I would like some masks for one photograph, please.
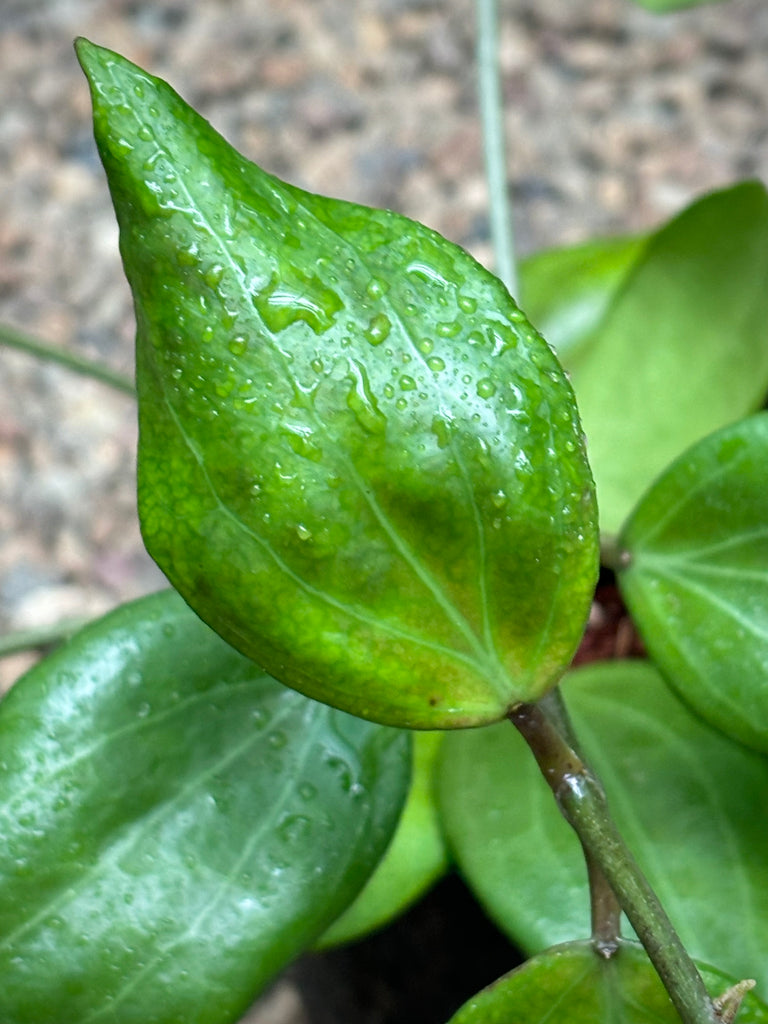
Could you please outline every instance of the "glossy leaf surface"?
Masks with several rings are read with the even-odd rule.
[[[82,41],[78,53],[91,83],[97,138],[121,229],[121,251],[138,312],[137,373],[140,408],[139,499],[144,538],[150,552],[192,606],[223,636],[288,685],[367,718],[425,728],[463,726],[499,719],[516,700],[545,692],[567,665],[583,630],[595,577],[597,558],[594,496],[572,392],[548,345],[533,331],[501,285],[461,250],[420,225],[394,214],[310,195],[278,181],[241,157],[167,86],[118,56]]]
[[[572,371],[584,343],[594,340],[598,328],[618,291],[642,253],[647,241],[643,236],[597,240],[571,247],[543,251],[526,258],[520,265],[521,304],[530,320],[554,348],[565,365]]]
[[[448,858],[433,792],[435,762],[444,733],[414,732],[413,737],[413,769],[409,794],[393,839],[385,855],[355,901],[321,938],[318,948],[326,948],[356,939],[389,922],[413,903],[444,874],[448,866]]]
[[[581,744],[605,787],[610,809],[624,838],[650,880],[690,954],[737,976],[757,978],[762,999],[768,991],[768,872],[767,843],[768,761],[706,725],[680,702],[647,662],[606,662],[569,673],[562,687]],[[438,794],[446,834],[461,869],[495,921],[529,953],[589,934],[589,900],[585,868],[579,842],[560,814],[528,748],[510,724],[503,723],[485,730],[448,735],[442,748]]]
[[[638,944],[625,942],[615,956],[608,960],[596,954],[591,944],[585,941],[566,944],[549,950],[535,957],[474,997],[452,1018],[449,1024],[550,1024],[555,1020],[560,1024],[678,1024],[680,1019],[643,949]],[[737,1020],[739,1024],[768,1024],[768,1008],[749,992],[741,1005]],[[702,967],[702,974],[710,995],[717,998],[734,984],[734,980],[710,968]]]
[[[255,995],[287,961],[311,943],[357,893],[388,843],[408,786],[408,736],[334,711],[281,686],[226,644],[196,617],[175,593],[166,592],[126,606],[87,629],[20,680],[0,706],[0,809],[3,838],[0,850],[0,1020],[5,1024],[226,1024],[237,1021]]]
[[[631,563],[619,573],[620,587],[653,659],[682,697],[709,722],[753,747],[768,753],[768,413],[761,413],[715,433],[691,449],[654,483],[632,516],[620,541]]]
[[[746,183],[709,196],[693,205],[651,238],[590,338],[583,340],[570,371],[589,444],[589,455],[596,481],[602,529],[615,534],[643,492],[674,458],[703,436],[761,407],[768,387],[768,193],[759,183]]]

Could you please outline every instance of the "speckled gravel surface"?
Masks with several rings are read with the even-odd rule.
[[[302,187],[374,205],[389,206],[430,224],[489,263],[488,224],[473,71],[474,15],[471,0],[154,0],[0,0],[0,321],[99,359],[127,374],[131,373],[132,318],[129,294],[119,268],[116,228],[91,135],[88,93],[70,44],[80,34],[118,50],[167,79],[250,158]],[[652,226],[704,191],[748,175],[768,180],[768,4],[763,0],[740,0],[658,18],[622,0],[511,0],[503,3],[502,48],[512,189],[519,252]],[[0,633],[101,611],[162,584],[162,578],[140,547],[133,493],[135,433],[133,401],[98,384],[15,352],[0,349]],[[305,1020],[296,988],[286,983],[274,990],[251,1023],[298,1024]],[[32,658],[21,653],[0,664],[0,684],[8,685]]]

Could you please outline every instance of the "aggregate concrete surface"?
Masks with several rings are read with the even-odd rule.
[[[115,221],[91,134],[88,91],[71,46],[78,34],[117,50],[167,80],[248,156],[267,169],[305,188],[407,213],[468,248],[482,263],[492,263],[474,75],[474,8],[470,0],[72,0],[0,0],[0,321],[131,374],[133,321],[129,292],[120,271]],[[519,253],[607,234],[633,232],[656,225],[706,190],[749,176],[768,181],[768,6],[764,0],[734,0],[661,17],[621,0],[502,0],[501,46],[511,187]],[[0,634],[100,612],[164,583],[140,544],[134,500],[135,414],[132,399],[58,367],[0,347]],[[284,981],[254,1008],[249,1024],[309,1024],[297,987]],[[35,656],[26,652],[0,661],[0,684],[8,686]]]

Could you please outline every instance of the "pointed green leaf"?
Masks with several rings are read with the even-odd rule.
[[[137,373],[140,407],[139,498],[143,532],[149,551],[196,611],[225,637],[288,685],[366,718],[427,728],[461,726],[499,719],[516,700],[541,694],[558,678],[578,643],[590,603],[597,563],[594,496],[572,392],[550,349],[529,326],[500,283],[455,246],[403,216],[318,197],[283,184],[242,158],[167,86],[116,55],[81,40],[78,53],[91,83],[97,138],[121,229],[121,251],[138,312]]]
[[[594,338],[582,341],[571,374],[589,445],[589,455],[596,481],[602,529],[615,534],[640,496],[660,472],[692,443],[732,421],[760,408],[768,390],[768,195],[762,184],[749,182],[709,196],[693,205],[651,238],[596,329]]]
[[[596,953],[590,942],[568,943],[548,950],[532,959],[474,997],[451,1019],[450,1024],[551,1024],[555,1020],[561,1024],[679,1024],[680,1018],[642,948],[637,943],[623,942],[615,955],[608,960]],[[738,1024],[768,1024],[768,1008],[752,994],[748,992],[738,1013]],[[701,966],[702,975],[710,995],[716,999],[734,984],[734,980],[716,970]]]
[[[768,868],[765,809],[768,802],[768,760],[711,729],[681,703],[647,662],[600,663],[569,673],[562,685],[577,735],[605,788],[613,816],[691,954],[736,976],[757,978],[761,999],[768,993]],[[585,868],[579,842],[560,814],[527,746],[506,722],[487,729],[447,735],[441,751],[438,798],[448,840],[459,865],[492,917],[526,950],[534,953],[552,944],[589,935],[589,902]]]
[[[433,792],[434,767],[444,733],[436,732],[413,733],[413,772],[408,798],[392,841],[385,855],[355,901],[321,938],[317,948],[326,948],[356,939],[389,922],[419,898],[447,870],[448,858]]]
[[[684,699],[712,724],[756,749],[768,752],[768,413],[761,413],[708,436],[679,459],[653,484],[631,517],[620,540],[630,563],[618,573],[622,593],[655,662]]]
[[[527,258],[520,266],[521,304],[530,320],[554,348],[569,370],[573,370],[583,343],[594,340],[596,331],[625,279],[641,256],[647,241],[644,236],[591,241],[577,246],[543,251]]]
[[[0,706],[0,813],[3,819],[0,870],[0,1018],[4,1024],[224,1024],[238,1020],[254,996],[286,962],[313,941],[357,893],[390,839],[408,783],[407,736],[333,711],[281,686],[226,644],[169,591],[126,606],[88,628],[19,681]]]

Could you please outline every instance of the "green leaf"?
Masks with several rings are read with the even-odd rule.
[[[739,977],[756,977],[764,995],[768,988],[768,868],[765,809],[768,798],[768,761],[706,725],[673,695],[649,663],[637,661],[594,664],[568,674],[562,685],[578,738],[605,787],[613,816],[691,954]],[[448,841],[463,872],[491,916],[519,945],[530,953],[589,933],[589,902],[585,867],[578,840],[561,815],[525,743],[508,723],[482,730],[448,735],[441,750],[438,799]]]
[[[685,700],[712,724],[749,745],[768,753],[768,413],[760,413],[705,438],[677,461],[654,483],[633,513],[620,540],[629,564],[618,573],[621,591],[656,664]]]
[[[571,247],[543,251],[525,259],[520,266],[521,304],[530,320],[555,349],[559,356],[572,372],[583,343],[594,339],[595,333],[615,296],[647,244],[646,237],[599,239]]]
[[[652,237],[611,303],[592,338],[583,339],[571,370],[574,389],[579,403],[597,487],[602,529],[615,534],[643,492],[664,468],[694,442],[713,431],[761,407],[768,387],[768,194],[760,183],[745,183],[700,200]]]
[[[678,1024],[680,1019],[643,949],[636,943],[624,942],[613,958],[607,959],[595,952],[590,942],[574,942],[550,949],[532,959],[474,997],[451,1020],[449,1024],[548,1024],[555,1020],[560,1024]],[[738,1024],[768,1024],[768,1008],[748,992],[738,1013]],[[702,974],[710,995],[717,998],[735,983],[732,979],[712,968],[702,967]]]
[[[651,11],[658,13],[665,13],[685,9],[696,6],[701,6],[708,3],[716,2],[716,0],[635,0],[635,3]]]
[[[230,642],[289,685],[365,718],[425,728],[464,726],[499,719],[515,701],[545,692],[567,666],[582,633],[596,576],[597,548],[594,496],[571,388],[548,346],[529,326],[500,283],[458,248],[424,227],[395,214],[310,195],[278,181],[241,157],[167,86],[116,55],[81,40],[78,53],[91,83],[96,135],[120,224],[122,255],[138,313],[137,374],[140,408],[139,499],[143,533],[149,551],[196,611]]]
[[[86,629],[20,680],[0,706],[0,812],[3,820],[0,865],[0,1018],[4,1024],[226,1024],[237,1021],[255,995],[287,961],[310,944],[355,896],[389,841],[408,785],[407,735],[346,716],[285,689],[222,641],[174,593],[167,592],[127,605]]]
[[[433,779],[436,760],[443,734],[439,732],[413,733],[413,772],[408,798],[390,847],[356,900],[321,938],[317,948],[326,948],[356,939],[389,922],[419,898],[448,868],[448,859],[433,793]]]

